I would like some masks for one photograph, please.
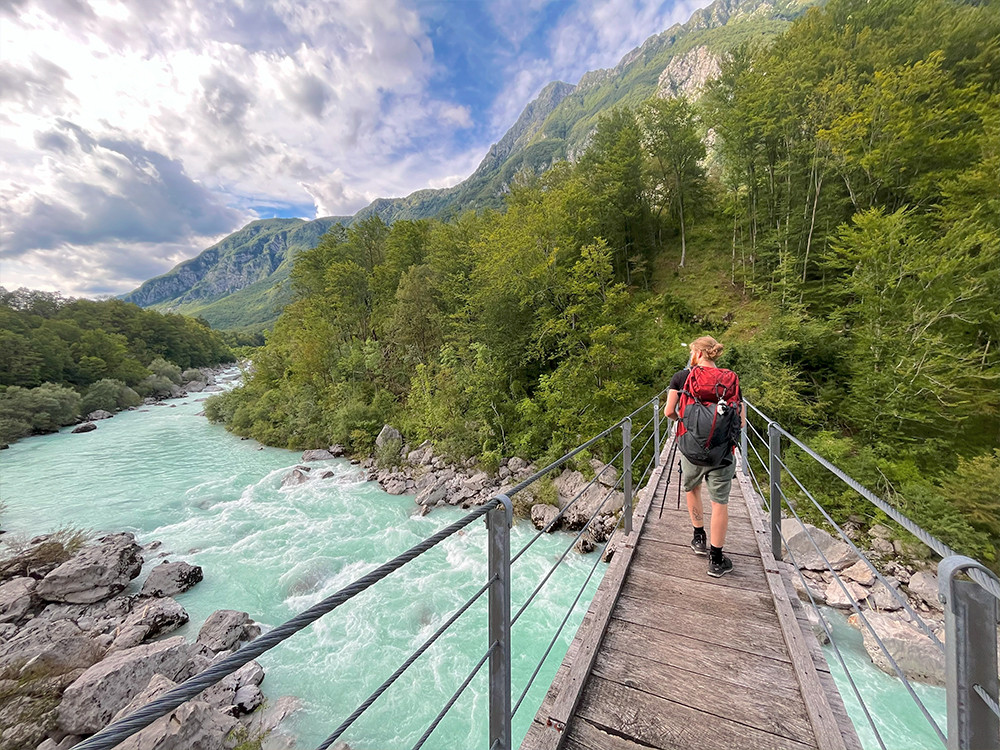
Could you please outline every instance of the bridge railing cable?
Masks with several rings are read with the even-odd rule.
[[[602,550],[594,552],[594,560],[517,700],[512,707],[511,674],[512,629],[531,606],[587,532],[593,539],[631,531],[634,470],[651,453],[637,486],[641,486],[659,460],[660,434],[660,405],[665,389],[627,416],[481,506],[314,605],[80,743],[79,750],[109,750],[300,631],[480,519],[486,517],[488,572],[486,582],[456,610],[321,742],[317,750],[328,750],[426,653],[448,633],[459,631],[459,636],[468,638],[468,626],[459,623],[471,608],[487,595],[487,649],[413,746],[417,750],[425,744],[487,663],[489,688],[489,750],[512,750],[511,718],[526,702],[530,689],[557,648],[574,613],[580,614],[580,604],[588,590],[595,586],[593,580],[602,559]],[[515,554],[511,554],[510,531],[513,520],[513,497],[591,449],[612,457],[561,507],[556,515]],[[577,519],[585,502],[587,518],[558,559],[543,576],[512,618],[511,613],[511,565],[519,561],[532,545],[566,519],[572,509]],[[605,523],[597,534],[594,524],[615,497],[614,528]],[[632,431],[632,420],[650,408],[653,415],[636,431]],[[605,475],[617,470],[621,467],[616,481],[604,479]],[[617,453],[611,444],[621,436]],[[604,492],[598,503],[593,497]]]
[[[943,746],[956,750],[999,745],[1000,721],[997,634],[996,626],[1000,612],[1000,579],[979,562],[955,554],[953,550],[775,422],[752,403],[748,403],[748,420],[740,450],[741,464],[763,506],[769,507],[772,547],[776,560],[788,553],[802,591],[814,610],[880,747],[886,748],[869,707],[865,702],[820,605],[831,595],[830,589],[835,583],[842,603],[851,608],[867,642],[877,645],[882,661],[895,673]],[[944,558],[938,566],[939,598],[945,605],[945,639],[919,614],[898,588],[898,582],[886,575],[858,546],[847,531],[793,469],[781,448],[782,440],[801,452],[795,463],[806,467],[811,460],[831,473],[858,495]],[[948,724],[946,733],[939,725],[884,642],[868,613],[885,607],[903,610],[907,619],[938,649],[944,652]],[[841,573],[846,564],[833,565],[797,508],[805,501],[858,559],[877,583],[880,600],[851,586]],[[792,550],[802,551],[798,528],[811,546],[808,556],[822,560],[827,591],[817,602],[816,580],[806,577]],[[781,527],[782,513],[798,522],[792,543]],[[786,476],[795,485],[790,488],[783,484]],[[862,575],[855,568],[850,576]]]

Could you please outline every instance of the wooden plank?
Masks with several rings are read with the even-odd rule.
[[[564,660],[568,667],[568,671],[552,701],[548,703],[545,715],[539,712],[529,731],[532,748],[558,748],[566,727],[579,701],[619,593],[628,570],[654,495],[663,474],[664,466],[654,469],[647,485],[639,493],[636,511],[633,515],[633,531],[625,538],[613,557],[588,610],[594,616],[583,622],[575,638],[579,642],[575,657],[571,662]],[[536,725],[540,727],[534,734],[530,732]]]
[[[769,592],[749,590],[733,587],[723,588],[719,582],[727,579],[713,579],[706,576],[704,580],[690,579],[677,579],[636,567],[624,583],[623,592],[635,597],[646,598],[652,603],[662,603],[670,605],[686,603],[694,610],[709,614],[720,613],[739,616],[774,624],[774,606]],[[721,590],[725,592],[725,597],[720,595]]]
[[[679,602],[677,606],[665,605],[650,607],[647,599],[628,596],[623,592],[618,601],[613,617],[658,631],[669,637],[674,634],[692,637],[709,644],[724,645],[739,642],[742,649],[762,656],[788,661],[784,642],[779,630],[771,623],[729,616],[709,615],[695,610]]]
[[[770,750],[803,750],[816,747],[813,743],[803,743],[766,732],[714,714],[709,714],[594,675],[578,710],[577,718],[584,720],[575,722],[569,733],[575,743],[578,735],[584,735],[588,724],[609,735],[626,738],[646,748],[696,748],[700,750],[733,750],[737,748],[766,748]],[[716,696],[720,708],[724,708],[729,697],[723,693]]]
[[[813,744],[812,728],[797,689],[783,690],[770,686],[765,690],[748,690],[728,681],[726,673],[709,673],[703,670],[688,671],[605,647],[594,666],[592,674],[607,680],[638,689],[664,699],[722,718],[807,744]]]
[[[606,647],[693,672],[700,671],[710,674],[726,674],[726,681],[754,691],[765,685],[778,687],[787,690],[797,690],[798,686],[792,666],[789,662],[764,657],[736,648],[709,647],[704,641],[687,636],[673,635],[669,638],[659,637],[648,629],[614,618],[609,625],[605,637]]]
[[[839,725],[817,671],[805,639],[792,609],[791,602],[779,569],[771,551],[769,534],[760,533],[758,540],[767,583],[771,590],[778,619],[792,662],[810,720],[813,726],[819,750],[845,750],[848,746],[842,733],[846,729]],[[737,477],[744,494],[745,504],[757,528],[763,532],[770,526],[758,504],[748,478],[742,471],[738,470]]]
[[[734,568],[732,572],[720,578],[714,579],[708,576],[709,557],[696,555],[689,547],[682,547],[644,540],[635,555],[633,566],[636,571],[643,571],[686,581],[706,582],[719,588],[732,588],[767,593],[768,589],[763,577],[763,569],[760,560],[756,557],[732,554]]]

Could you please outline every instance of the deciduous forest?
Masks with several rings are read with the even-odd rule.
[[[377,216],[326,234],[315,249],[299,254],[293,272],[295,297],[256,358],[246,386],[211,402],[210,415],[234,431],[277,446],[314,447],[339,442],[364,453],[386,421],[398,426],[412,445],[427,439],[456,456],[476,455],[487,465],[513,453],[538,460],[559,455],[660,391],[687,357],[681,343],[708,332],[728,345],[721,363],[736,370],[751,401],[958,550],[996,564],[1000,542],[1000,102],[1000,14],[996,3],[943,0],[832,0],[796,21],[787,33],[765,46],[744,45],[731,54],[699,100],[654,100],[604,115],[579,159],[514,181],[502,212],[468,213],[450,221],[399,221],[388,227]],[[833,494],[829,506],[874,523],[874,510]]]

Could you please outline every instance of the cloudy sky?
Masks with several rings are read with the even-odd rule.
[[[451,186],[469,175],[539,90],[552,79],[574,83],[588,70],[609,67],[649,36],[687,18],[710,0],[437,0],[150,0],[0,0],[0,284],[10,289],[23,286],[85,296],[122,293],[167,270],[255,218],[350,215],[377,197],[403,196],[419,188]]]

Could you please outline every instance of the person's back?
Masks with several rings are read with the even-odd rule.
[[[708,575],[720,578],[733,569],[732,561],[723,554],[728,521],[728,498],[735,471],[734,451],[739,439],[739,431],[745,424],[745,414],[737,375],[730,370],[717,367],[716,362],[724,347],[712,337],[704,336],[692,342],[689,366],[672,376],[665,411],[666,417],[678,420],[677,440],[681,458],[681,481],[686,492],[689,513],[694,530],[691,547],[698,555],[710,554]],[[712,504],[711,540],[704,529],[701,489],[703,483],[707,485]]]

